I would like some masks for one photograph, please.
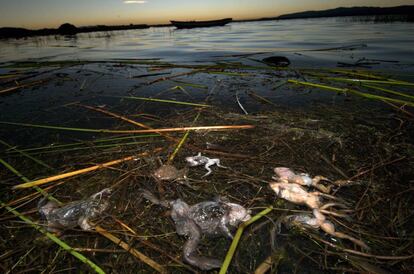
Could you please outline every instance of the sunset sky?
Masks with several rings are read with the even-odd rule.
[[[68,22],[79,26],[103,24],[108,25],[149,23],[147,24],[168,23],[170,19],[179,20],[197,20],[230,17],[237,19],[242,19],[275,16],[288,13],[309,10],[318,10],[346,6],[386,6],[409,5],[414,4],[414,0],[401,1],[397,0],[277,0],[144,0],[140,1],[136,0],[0,0],[0,27],[17,27],[32,28],[57,27],[63,23]]]

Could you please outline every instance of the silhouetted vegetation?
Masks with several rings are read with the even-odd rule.
[[[55,29],[46,28],[37,30],[31,30],[23,28],[16,28],[10,27],[0,28],[0,38],[19,38],[31,36],[56,35],[74,35],[78,33],[105,31],[127,30],[132,29],[142,29],[149,28],[149,26],[145,24],[135,24],[125,25],[111,26],[101,25],[93,26],[77,27],[69,23],[63,23],[59,28]]]
[[[66,35],[73,35],[77,33],[78,32],[78,28],[71,24],[67,23],[65,23],[60,26],[57,31],[58,31],[58,33]]]

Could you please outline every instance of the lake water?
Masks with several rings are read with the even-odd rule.
[[[125,58],[130,59],[145,59],[158,58],[170,62],[186,62],[219,61],[230,59],[229,55],[263,52],[287,56],[293,61],[293,65],[304,66],[336,66],[337,62],[354,63],[363,59],[375,64],[376,68],[384,68],[413,70],[414,36],[409,34],[414,32],[414,23],[367,23],[355,22],[332,18],[319,19],[249,22],[232,23],[223,27],[203,28],[184,30],[177,30],[173,27],[148,28],[150,29],[79,34],[73,37],[52,36],[0,41],[0,60],[4,62],[10,61],[39,59],[48,60],[105,60]]]

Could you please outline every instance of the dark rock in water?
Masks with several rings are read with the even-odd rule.
[[[287,58],[283,56],[272,56],[270,57],[269,57],[262,59],[262,61],[269,65],[275,66],[286,67],[290,65],[290,60]]]
[[[78,28],[77,27],[73,25],[68,23],[64,23],[58,28],[58,32],[59,34],[68,35],[73,35],[77,33],[78,32]]]

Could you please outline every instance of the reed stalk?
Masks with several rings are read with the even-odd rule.
[[[371,85],[363,84],[363,86],[371,89],[378,90],[383,92],[392,94],[397,95],[403,97],[410,98],[408,99],[414,100],[414,96],[410,95],[405,93],[399,92],[392,90],[381,87],[375,85]]]
[[[326,90],[343,93],[351,93],[363,97],[374,100],[386,101],[400,104],[404,105],[414,106],[414,102],[408,102],[403,100],[385,97],[383,96],[376,95],[365,93],[355,90],[343,88],[339,88],[325,85],[307,82],[300,81],[289,79],[288,82],[291,83],[307,86],[314,87]]]
[[[33,86],[44,83],[45,82],[49,80],[47,79],[45,80],[40,80],[24,84],[20,84],[13,87],[5,88],[7,89],[0,90],[0,95],[3,94],[24,88]]]
[[[210,126],[200,126],[188,127],[166,128],[153,129],[137,130],[119,130],[97,129],[78,128],[68,127],[64,127],[44,125],[23,123],[9,122],[0,122],[0,124],[3,124],[19,126],[39,128],[61,130],[74,131],[83,132],[106,133],[130,134],[145,133],[171,132],[193,130],[200,130],[217,131],[222,130],[245,129],[250,129],[255,127],[252,125],[232,125]]]
[[[325,79],[333,81],[349,82],[356,83],[361,83],[359,84],[365,83],[378,84],[393,85],[410,86],[414,86],[414,83],[409,82],[405,81],[397,80],[381,80],[361,79],[343,78],[337,77],[327,77],[323,78]]]
[[[130,246],[125,242],[115,236],[107,231],[103,228],[99,226],[96,226],[94,230],[111,241],[117,245],[121,247],[140,260],[151,267],[155,270],[160,273],[167,273],[167,269],[162,266],[134,248]]]
[[[144,152],[137,155],[125,157],[120,159],[100,164],[86,168],[78,170],[57,175],[46,178],[20,184],[13,187],[13,189],[19,189],[28,188],[41,185],[59,180],[60,180],[72,177],[78,175],[83,174],[100,169],[101,169],[114,165],[128,161],[134,160],[138,157],[146,156],[150,153],[146,152]],[[155,150],[159,150],[161,149],[157,149]]]
[[[147,135],[139,135],[123,137],[109,138],[100,139],[92,141],[84,142],[78,142],[66,144],[56,145],[51,145],[39,147],[21,149],[18,151],[25,152],[34,152],[46,150],[55,150],[55,149],[76,147],[78,146],[82,148],[84,148],[78,145],[84,145],[89,143],[94,144],[104,143],[109,142],[124,140],[140,138],[145,138],[158,137],[161,135],[155,134],[151,134]],[[118,145],[118,144],[122,145],[124,143],[115,143],[112,145]],[[18,152],[12,150],[11,154],[16,153]],[[129,142],[127,143],[131,143],[133,142]],[[39,152],[37,153],[41,153],[43,152]],[[47,153],[48,151],[44,152]]]
[[[4,165],[7,169],[13,173],[22,180],[27,183],[28,182],[30,182],[30,180],[26,177],[20,173],[20,172],[7,162],[4,160],[0,158],[0,163]],[[35,186],[34,189],[45,197],[52,201],[54,201],[58,203],[59,204],[61,204],[62,203],[39,187]]]
[[[182,81],[175,80],[171,80],[174,82],[184,86],[188,86],[201,89],[208,89],[208,86],[200,84],[190,83]]]
[[[18,149],[14,147],[2,140],[0,140],[0,143],[12,150],[15,151],[20,154],[29,159],[30,159],[40,165],[50,170],[54,171],[55,169],[48,165],[42,161],[30,155],[25,152]]]
[[[202,104],[187,102],[177,101],[173,100],[161,99],[153,98],[141,97],[129,96],[121,97],[121,98],[126,99],[139,100],[153,102],[158,102],[165,103],[182,105],[198,107],[211,107],[210,105]]]
[[[189,135],[190,131],[189,129],[188,131],[186,131],[182,138],[176,147],[173,152],[168,159],[168,163],[172,163],[172,162],[179,151],[187,139]],[[194,119],[193,122],[193,124],[197,121],[201,113],[202,112],[198,112],[198,113]]]
[[[86,105],[80,104],[76,104],[78,105],[85,108],[99,112],[103,113],[110,116],[123,120],[127,122],[143,128],[150,129],[150,127],[146,125],[135,121],[125,117],[121,115],[119,115],[101,108],[98,108]]]
[[[247,227],[269,213],[273,210],[273,206],[271,206],[260,212],[254,216],[249,220],[241,224],[238,228],[232,242],[230,247],[227,253],[224,261],[221,267],[219,274],[225,274],[230,264],[237,247],[244,230]]]

